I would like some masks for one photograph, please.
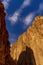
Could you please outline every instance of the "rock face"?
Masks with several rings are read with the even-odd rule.
[[[4,6],[0,1],[0,65],[16,65],[12,58],[11,59],[10,52],[10,43],[8,39],[9,36],[7,30],[6,29],[5,16],[6,15],[4,11]]]
[[[12,47],[11,47],[11,57],[15,60],[19,61],[20,58],[21,58],[21,62],[22,64],[20,64],[20,62],[18,63],[18,65],[23,65],[23,60],[22,59],[24,59],[24,58],[26,59],[27,58],[27,63],[28,63],[28,65],[30,64],[28,62],[29,62],[29,58],[28,58],[29,56],[28,56],[29,54],[28,54],[29,52],[27,53],[27,51],[26,51],[26,47],[30,48],[32,50],[33,53],[30,53],[30,57],[31,57],[31,59],[33,59],[33,61],[32,62],[34,63],[32,65],[43,65],[43,16],[37,16],[34,21],[33,21],[32,26],[29,27],[26,32],[23,33],[21,36],[19,36],[18,40],[15,43],[13,43]],[[27,54],[26,56],[25,54]],[[23,57],[22,55],[24,55]],[[23,54],[22,54],[23,51]],[[24,65],[26,64],[27,65],[26,63]],[[24,54],[24,53],[26,53]],[[33,54],[31,55],[31,54]],[[21,55],[21,57],[20,56]],[[35,56],[33,57],[33,56]],[[25,58],[25,57],[27,57]],[[33,59],[33,58],[35,58]],[[35,61],[34,60],[35,59]],[[22,54],[22,55],[21,54]],[[31,57],[32,56],[32,57]],[[24,60],[25,61],[25,60]],[[33,61],[34,61],[34,62]],[[36,62],[36,63],[35,63]],[[31,65],[31,64],[30,65]]]
[[[8,33],[6,29],[5,19],[5,15],[6,15],[4,11],[4,7],[2,3],[0,1],[0,65],[5,65],[6,64],[6,60],[8,59],[6,59],[9,54],[10,50],[9,51],[10,47],[10,42],[8,40]]]

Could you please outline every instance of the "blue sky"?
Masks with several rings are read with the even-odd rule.
[[[6,15],[6,27],[9,33],[9,40],[11,44],[18,39],[19,35],[20,35],[24,32],[25,32],[28,27],[32,24],[32,22],[36,16],[41,15],[43,15],[43,0],[2,0],[3,5],[4,4]]]

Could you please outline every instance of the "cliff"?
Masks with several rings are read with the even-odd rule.
[[[20,58],[20,56],[22,54],[22,52],[26,52],[26,47],[31,48],[33,52],[33,55],[34,55],[35,61],[36,62],[36,65],[43,65],[43,16],[38,16],[34,20],[32,24],[32,26],[29,27],[26,32],[23,33],[22,35],[19,36],[18,40],[15,42],[13,44],[11,48],[11,53],[10,52],[11,56],[14,60],[17,60],[18,62],[19,58]],[[25,59],[23,58],[24,56],[21,57],[20,61],[22,63],[21,65],[23,65],[23,61],[22,58]],[[25,55],[25,57],[27,57],[27,59],[28,59],[28,55]],[[31,57],[31,53],[30,53],[30,57]],[[27,60],[29,62],[29,60]],[[34,63],[33,65],[35,65]],[[30,65],[28,64],[28,65]],[[27,53],[26,53],[27,54]],[[33,58],[33,57],[32,57]],[[21,61],[22,60],[22,61]],[[32,61],[33,62],[33,61]],[[20,64],[19,64],[20,65]]]
[[[43,16],[37,16],[34,21],[33,20],[32,26],[29,27],[26,32],[25,32],[21,35],[19,37],[17,41],[13,43],[12,47],[10,49],[10,43],[8,39],[9,35],[8,36],[8,32],[6,28],[5,18],[6,14],[4,11],[4,6],[0,1],[0,65],[17,65],[15,64],[20,65],[43,65]]]
[[[4,11],[4,6],[0,1],[0,65],[16,65],[15,62],[15,60],[14,62],[10,55],[10,43],[8,39],[9,35],[8,36],[8,32],[6,28],[5,18],[6,14]]]

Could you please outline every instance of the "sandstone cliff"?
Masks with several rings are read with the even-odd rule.
[[[11,59],[10,52],[10,43],[8,39],[9,35],[8,36],[8,31],[6,29],[5,16],[6,15],[4,11],[4,6],[0,1],[0,65],[16,65],[12,58]]]
[[[13,43],[12,47],[11,48],[11,54],[10,52],[12,59],[13,57],[13,59],[18,61],[19,59],[19,55],[20,57],[21,52],[26,51],[26,46],[29,48],[31,48],[33,52],[36,64],[37,65],[43,65],[43,16],[37,16],[34,21],[33,20],[32,26],[29,27],[26,32],[25,32],[21,35],[19,37],[17,41]],[[21,65],[23,65],[22,63]]]

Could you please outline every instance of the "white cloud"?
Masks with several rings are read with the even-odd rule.
[[[31,1],[32,0],[24,0],[24,1],[21,6],[21,8],[25,8],[26,6],[30,5]]]
[[[42,2],[39,6],[39,10],[43,10],[43,4]]]
[[[7,9],[9,5],[9,2],[12,0],[3,0],[2,2],[4,5],[5,9]]]
[[[10,15],[8,19],[10,20],[11,24],[15,24],[17,22],[21,12],[24,10],[22,9],[31,4],[31,0],[24,0],[24,1],[18,10],[15,12],[14,13],[11,17]]]
[[[19,15],[18,11],[17,13],[16,11],[13,15],[13,16],[7,18],[10,20],[10,21],[12,25],[15,24],[18,19]]]
[[[41,14],[42,9],[43,11],[43,3],[40,3],[39,6],[38,11],[37,9],[36,13],[40,13]]]
[[[35,15],[35,13],[30,13],[28,16],[27,15],[23,21],[23,23],[27,26],[33,19]]]

